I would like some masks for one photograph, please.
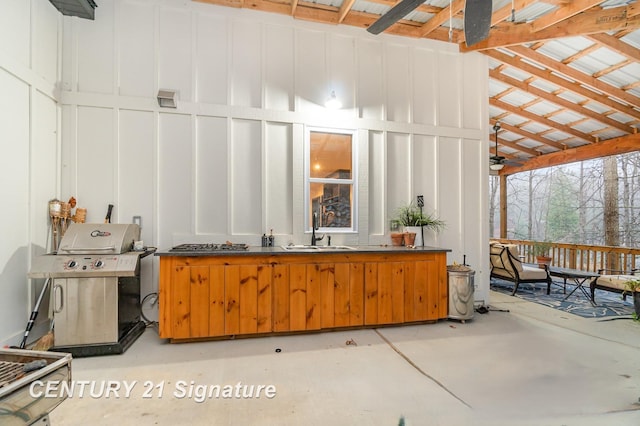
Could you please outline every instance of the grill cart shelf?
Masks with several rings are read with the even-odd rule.
[[[16,349],[0,349],[0,424],[4,426],[31,425],[37,422],[48,424],[48,414],[68,397],[64,394],[54,396],[50,395],[37,397],[34,395],[41,394],[40,390],[45,389],[48,382],[60,383],[64,382],[71,383],[71,367],[72,355],[65,353],[45,352]],[[25,366],[38,361],[47,364],[42,367],[32,371],[25,372]],[[35,392],[30,389],[35,381],[42,382],[35,388],[39,392]]]

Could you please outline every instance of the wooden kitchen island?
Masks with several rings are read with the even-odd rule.
[[[238,336],[256,336],[275,333],[317,331],[353,327],[370,327],[382,325],[435,321],[447,317],[448,297],[446,262],[446,249],[427,247],[415,248],[366,246],[348,250],[289,251],[279,247],[249,247],[247,251],[198,254],[190,253],[156,252],[160,259],[159,294],[159,335],[174,342],[212,338],[226,338]]]

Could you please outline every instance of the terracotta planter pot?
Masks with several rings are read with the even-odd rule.
[[[551,264],[552,258],[547,256],[537,256],[536,258],[539,268],[544,269],[546,264],[546,266],[550,266]]]
[[[394,246],[402,246],[404,241],[404,234],[400,233],[391,233],[391,238],[393,247]]]
[[[404,237],[404,245],[407,246],[414,246],[415,241],[416,237],[416,233],[405,232],[403,235]]]

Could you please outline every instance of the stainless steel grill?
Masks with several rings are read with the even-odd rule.
[[[23,370],[24,364],[15,362],[4,361],[0,361],[0,389],[16,379],[21,377],[23,374]]]
[[[58,252],[35,258],[28,277],[33,278],[52,278],[51,296],[54,314],[54,350],[70,352],[75,356],[85,356],[121,353],[144,331],[145,325],[140,319],[140,259],[153,252],[147,251],[131,251],[136,240],[140,238],[140,227],[134,224],[106,224],[74,223],[69,226],[60,242]]]
[[[0,349],[0,424],[4,426],[31,425],[35,423],[44,424],[40,422],[45,419],[45,424],[48,424],[48,414],[68,397],[62,394],[43,398],[34,398],[31,393],[31,386],[36,381],[42,382],[41,390],[50,382],[58,385],[63,382],[71,383],[71,366],[72,356],[67,354],[10,349]],[[41,367],[30,371],[25,367],[34,362],[41,364]]]

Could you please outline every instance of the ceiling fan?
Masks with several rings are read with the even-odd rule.
[[[495,151],[494,155],[490,157],[490,170],[495,171],[501,170],[504,167],[505,157],[499,155],[498,146],[498,133],[501,128],[499,122],[496,122],[493,127],[493,129],[495,132]]]
[[[491,22],[492,6],[492,0],[466,0],[464,11],[464,28],[466,44],[470,46],[484,40],[488,37]],[[425,2],[425,0],[402,0],[366,29],[373,34],[379,34],[404,17]]]
[[[498,146],[498,133],[501,128],[500,123],[496,121],[492,129],[495,131],[495,150],[494,154],[490,158],[490,171],[496,172],[502,169],[505,165],[514,166],[522,166],[523,162],[510,159],[506,159],[506,157],[499,155]]]

